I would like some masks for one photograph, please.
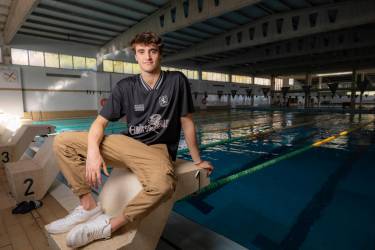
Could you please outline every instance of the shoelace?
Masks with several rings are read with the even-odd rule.
[[[76,207],[69,215],[65,217],[65,220],[68,221],[79,215],[80,215],[84,212],[83,211],[81,207]]]
[[[88,230],[87,234],[87,238],[91,241],[91,240],[95,240],[101,238],[103,238],[103,233],[104,227],[108,224],[107,221],[106,221],[104,226],[100,224],[99,225],[96,223],[90,222],[92,223],[88,223],[86,228],[94,229],[92,231]]]

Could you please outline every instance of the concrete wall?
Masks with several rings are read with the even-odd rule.
[[[78,110],[89,110],[96,109],[97,104],[95,94],[97,77],[96,76],[97,72],[60,69],[54,69],[38,67],[31,67],[21,67],[22,81],[24,96],[25,112],[36,111],[55,111]]]
[[[0,113],[5,113],[20,116],[22,116],[24,111],[24,106],[22,94],[22,82],[20,70],[18,67],[8,66],[0,66]]]
[[[43,112],[66,111],[100,110],[100,100],[104,98],[108,98],[110,90],[114,87],[117,82],[130,75],[124,74],[98,72],[77,70],[61,69],[27,66],[15,66],[3,67],[1,69],[5,75],[7,71],[16,73],[16,81],[11,83],[2,80],[0,83],[0,110],[4,109],[4,112],[21,115],[25,112]],[[246,90],[251,86],[244,84],[237,84],[221,82],[194,80],[190,80],[194,105],[202,109],[217,107],[225,108],[234,107],[241,105],[251,105],[251,98],[246,96]],[[254,95],[254,106],[268,105],[268,99],[263,97],[261,86],[252,86]],[[231,95],[231,90],[235,90],[237,95],[233,98]],[[218,90],[223,93],[222,97],[218,99]],[[8,89],[15,88],[14,91]]]

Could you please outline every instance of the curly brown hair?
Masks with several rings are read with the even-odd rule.
[[[164,45],[162,40],[160,36],[153,32],[147,31],[148,32],[143,32],[139,33],[131,40],[130,45],[133,51],[135,52],[135,45],[138,44],[143,44],[147,45],[154,44],[158,46],[160,54],[162,53],[162,50]]]

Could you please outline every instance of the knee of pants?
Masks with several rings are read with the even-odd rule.
[[[59,150],[60,147],[65,145],[71,140],[68,138],[71,138],[71,133],[69,132],[63,132],[55,136],[53,143],[53,149],[55,152]]]
[[[145,191],[145,192],[155,196],[161,199],[166,199],[170,198],[173,194],[175,190],[176,186],[176,182],[172,177],[168,176],[165,177],[167,178],[158,178],[158,180],[153,181],[146,186]]]

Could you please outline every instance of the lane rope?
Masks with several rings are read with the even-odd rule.
[[[179,201],[183,201],[195,196],[220,187],[226,184],[245,176],[249,175],[267,167],[271,166],[281,161],[292,157],[300,154],[312,148],[320,146],[340,137],[345,136],[354,131],[364,127],[374,122],[375,120],[374,120],[358,125],[346,130],[339,133],[318,141],[312,144],[299,149],[293,151],[286,154],[270,160],[259,164],[234,174],[215,181],[211,183],[207,186],[188,196]]]

